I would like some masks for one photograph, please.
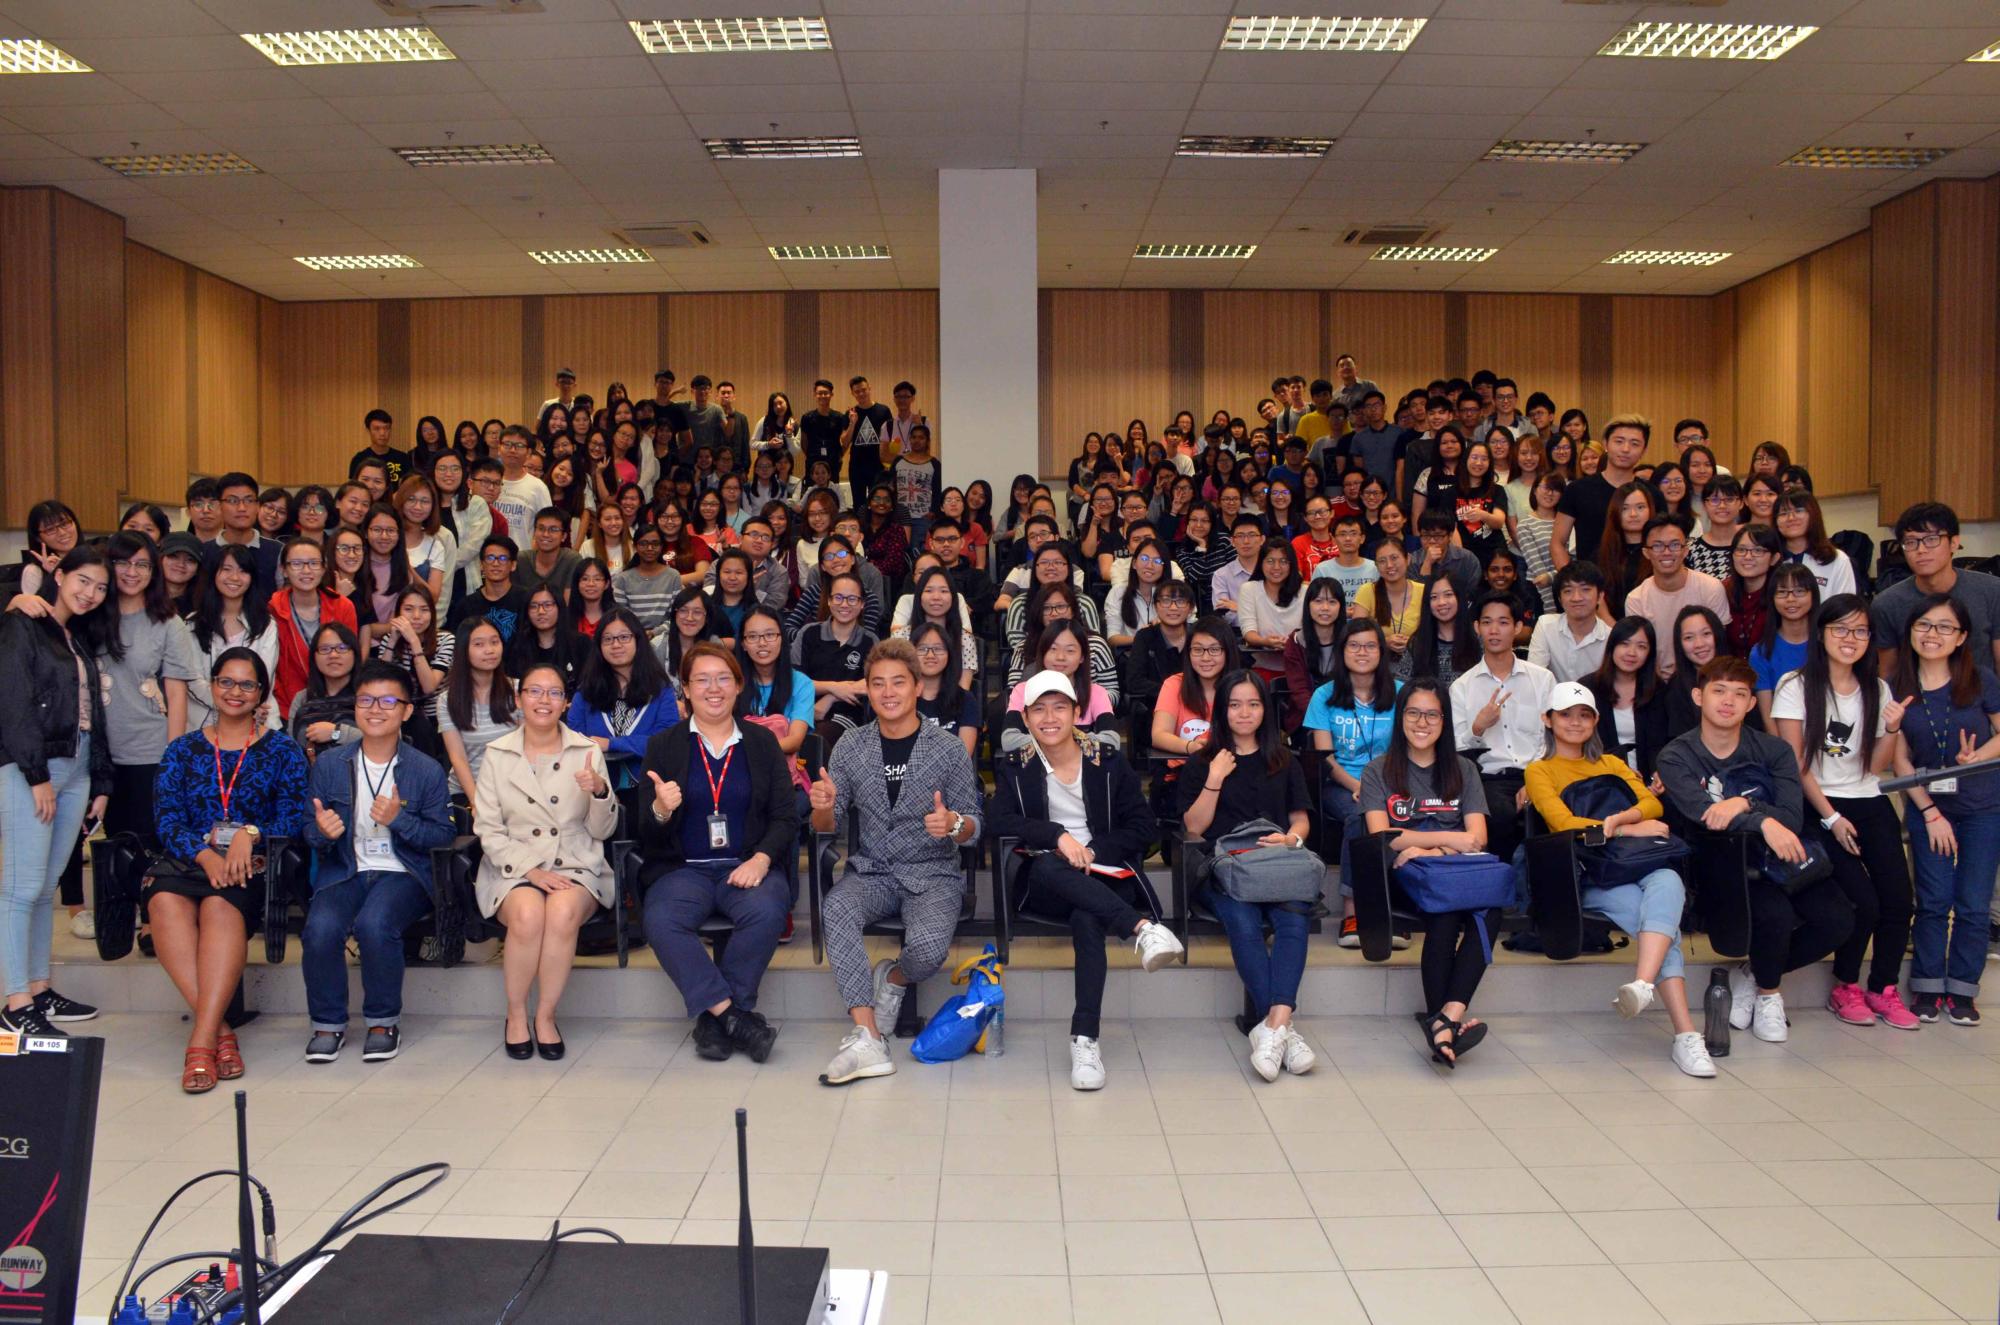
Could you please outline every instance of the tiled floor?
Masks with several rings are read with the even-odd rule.
[[[2000,1032],[1855,1030],[1802,1010],[1786,1047],[1739,1039],[1717,1082],[1693,1082],[1668,1065],[1665,1021],[1622,1023],[1613,1016],[1509,1016],[1456,1073],[1429,1064],[1409,1018],[1334,1017],[1305,1023],[1322,1067],[1268,1086],[1248,1074],[1245,1044],[1224,1021],[1136,1021],[1107,1026],[1108,1089],[1088,1097],[1070,1091],[1062,1024],[1010,1024],[1006,1057],[928,1069],[899,1054],[899,1075],[834,1092],[814,1080],[839,1033],[832,1023],[787,1024],[770,1064],[698,1062],[680,1022],[570,1022],[568,1061],[514,1063],[497,1052],[498,1020],[412,1020],[399,1061],[305,1066],[301,1022],[269,1015],[245,1030],[255,1169],[277,1196],[282,1250],[299,1247],[369,1186],[403,1167],[442,1158],[455,1169],[441,1189],[383,1223],[389,1230],[541,1237],[551,1217],[609,1225],[636,1239],[732,1242],[736,1205],[730,1109],[750,1107],[754,1199],[763,1240],[830,1246],[836,1264],[891,1272],[890,1322],[1319,1322],[1335,1325],[1776,1325],[1783,1322],[1994,1321],[2000,1298]],[[173,1185],[231,1155],[229,1091],[190,1100],[176,1088],[183,1029],[175,1017],[124,1015],[97,1023],[110,1042],[88,1229],[88,1307],[100,1307],[138,1232]],[[233,1244],[233,1194],[221,1185],[155,1235],[159,1254]]]

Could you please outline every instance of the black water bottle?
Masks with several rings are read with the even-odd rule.
[[[1704,998],[1704,1033],[1710,1056],[1716,1058],[1728,1056],[1730,1049],[1730,1016],[1732,1001],[1728,973],[1724,967],[1713,968]]]

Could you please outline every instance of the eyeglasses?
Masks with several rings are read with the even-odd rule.
[[[566,696],[563,687],[539,686],[524,686],[520,692],[523,698],[541,701],[550,701],[561,702]]]
[[[1906,553],[1920,550],[1927,551],[1934,550],[1949,540],[1947,535],[1936,533],[1927,533],[1919,535],[1910,535],[1903,538],[1900,545]]]
[[[1380,651],[1380,645],[1372,639],[1353,641],[1346,646],[1349,650],[1358,653],[1376,653]]]
[[[252,506],[257,504],[257,498],[253,495],[243,495],[239,494],[222,498],[222,504],[231,507],[240,508]]]
[[[1222,657],[1225,651],[1221,645],[1194,645],[1189,648],[1190,655],[1196,657]]]
[[[1405,720],[1418,726],[1440,725],[1443,717],[1441,710],[1427,710],[1406,709],[1405,714]]]
[[[392,713],[400,706],[408,701],[399,696],[387,695],[365,695],[355,698],[355,708],[359,711],[379,709]]]
[[[1773,598],[1803,598],[1812,596],[1812,590],[1801,587],[1789,587],[1773,589]]]
[[[1752,544],[1734,548],[1733,555],[1737,557],[1768,557],[1773,555],[1771,550]]]
[[[1841,640],[1868,640],[1871,636],[1871,629],[1865,626],[1855,627],[1832,626],[1828,628],[1830,634]]]
[[[1960,627],[1954,623],[1925,621],[1920,620],[1911,625],[1912,634],[1923,635],[1932,635],[1942,638],[1950,638],[1963,633]]]
[[[845,606],[859,604],[862,600],[860,596],[852,594],[836,594],[831,596],[829,601],[833,604]]]
[[[1134,557],[1135,563],[1144,565],[1159,566],[1164,565],[1164,560],[1160,557],[1148,555],[1141,555]]]
[[[941,657],[948,656],[949,650],[941,645],[928,644],[917,647],[916,652],[920,657]]]
[[[343,642],[322,643],[315,647],[315,653],[320,656],[335,656],[351,651],[350,646]]]
[[[150,573],[153,568],[153,562],[146,558],[136,557],[115,563],[116,569],[127,569],[140,573]]]
[[[607,633],[599,636],[600,644],[606,647],[617,645],[630,645],[635,643],[635,636],[629,632]]]
[[[1646,544],[1646,550],[1657,555],[1685,552],[1686,543],[1680,541],[1666,542],[1657,541]]]
[[[722,689],[734,683],[734,679],[728,672],[715,672],[689,677],[687,684],[691,689]]]
[[[302,571],[310,569],[320,569],[323,564],[319,558],[293,558],[285,560],[285,567],[290,570],[297,571]]]
[[[196,499],[189,503],[189,509],[196,511],[213,511],[219,503],[214,499]]]
[[[779,642],[782,638],[781,632],[773,631],[761,631],[754,633],[744,634],[741,638],[746,645],[767,644]]]
[[[336,546],[333,553],[337,557],[361,558],[364,553],[364,547],[350,543]]]
[[[258,682],[253,679],[217,678],[212,683],[212,687],[216,692],[253,693],[260,689]]]
[[[485,554],[481,559],[485,564],[494,565],[505,565],[514,561],[511,556],[504,554]]]

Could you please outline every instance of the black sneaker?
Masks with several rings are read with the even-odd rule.
[[[317,1030],[312,1033],[304,1056],[308,1063],[325,1064],[336,1060],[344,1044],[344,1031]]]
[[[50,1023],[81,1022],[99,1017],[99,1008],[64,997],[51,987],[35,997],[35,1006]]]
[[[731,1007],[720,1019],[733,1045],[747,1054],[756,1063],[764,1063],[769,1057],[777,1035],[776,1031],[763,1016],[753,1010]]]
[[[725,1061],[733,1054],[734,1044],[731,1036],[722,1019],[705,1010],[697,1018],[691,1035],[698,1057],[710,1061]]]
[[[16,1009],[0,1009],[0,1031],[12,1032],[22,1037],[68,1039],[67,1033],[59,1029],[48,1021],[37,1003],[30,1003],[27,1007]]]
[[[1949,998],[1946,1007],[1946,1015],[1952,1024],[1963,1027],[1978,1027],[1981,1019],[1973,998],[1954,995]]]
[[[398,1026],[369,1026],[362,1054],[362,1062],[378,1062],[392,1059],[398,1055],[400,1046],[400,1032]]]
[[[1916,995],[1911,1005],[1912,1010],[1921,1022],[1935,1023],[1943,1016],[1944,995],[1932,992],[1921,992]]]

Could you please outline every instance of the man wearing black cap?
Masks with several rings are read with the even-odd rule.
[[[557,395],[543,402],[542,409],[546,410],[550,405],[560,404],[567,412],[575,401],[577,376],[572,369],[565,367],[558,370],[555,376],[558,391]]]

